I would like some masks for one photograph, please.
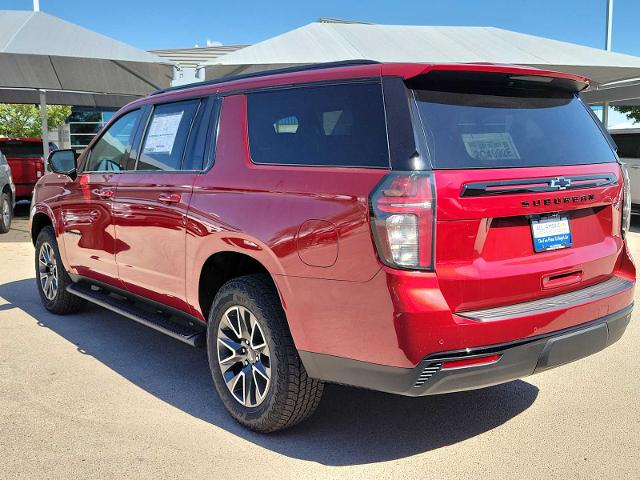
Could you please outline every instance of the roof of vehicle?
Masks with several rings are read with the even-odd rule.
[[[10,141],[14,142],[18,141],[25,142],[31,142],[42,143],[42,139],[41,138],[29,137],[18,137],[14,138],[10,137],[0,137],[0,142],[6,142]]]
[[[640,133],[640,127],[629,127],[631,128],[626,128],[610,129],[609,131],[610,135],[623,134],[636,134]]]
[[[218,93],[224,93],[272,86],[285,85],[318,81],[383,76],[398,76],[405,79],[409,79],[435,71],[494,73],[503,73],[527,76],[548,77],[566,80],[574,91],[580,91],[589,85],[590,80],[585,77],[578,75],[513,65],[501,65],[484,63],[454,64],[398,63],[381,63],[369,60],[353,60],[348,61],[317,64],[251,73],[160,90],[153,93],[148,97],[134,102],[130,106],[152,101]]]

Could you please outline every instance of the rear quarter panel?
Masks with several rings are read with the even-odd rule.
[[[223,104],[214,167],[196,179],[188,217],[187,242],[187,294],[190,305],[198,306],[198,281],[203,264],[212,254],[223,251],[241,252],[260,261],[273,276],[287,309],[290,296],[285,282],[279,277],[288,276],[363,282],[370,280],[380,269],[369,229],[368,195],[387,171],[378,169],[362,169],[256,165],[251,162],[247,139],[246,100],[243,95],[225,97]]]

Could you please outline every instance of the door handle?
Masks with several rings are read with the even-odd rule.
[[[174,204],[180,202],[181,198],[181,195],[177,193],[173,193],[171,194],[160,194],[158,198],[159,201],[163,203],[170,204]]]
[[[547,289],[561,287],[570,285],[581,281],[584,273],[580,270],[576,271],[570,272],[544,277],[542,280],[542,288]]]
[[[114,190],[110,188],[104,188],[102,189],[98,189],[94,190],[94,194],[100,198],[103,199],[110,199],[112,198],[114,194]]]

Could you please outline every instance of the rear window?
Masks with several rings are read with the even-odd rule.
[[[640,158],[640,133],[629,134],[625,133],[611,135],[617,146],[617,150],[619,158]]]
[[[8,141],[0,142],[0,149],[6,157],[21,158],[43,157],[43,147],[41,142]]]
[[[505,85],[483,84],[477,85],[456,86],[452,91],[442,88],[437,90],[423,89],[414,89],[420,120],[423,125],[432,166],[437,169],[518,167],[587,164],[612,162],[616,160],[610,144],[585,105],[572,92],[556,89],[535,88],[514,82]]]
[[[295,88],[248,94],[248,122],[251,157],[255,163],[266,164],[389,168],[389,155],[381,83],[354,83],[345,84]]]

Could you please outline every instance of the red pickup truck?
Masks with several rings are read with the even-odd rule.
[[[16,200],[30,200],[31,198],[34,186],[38,180],[44,173],[43,148],[42,139],[25,137],[21,138],[0,138],[0,150],[4,153],[10,166],[16,188]]]

